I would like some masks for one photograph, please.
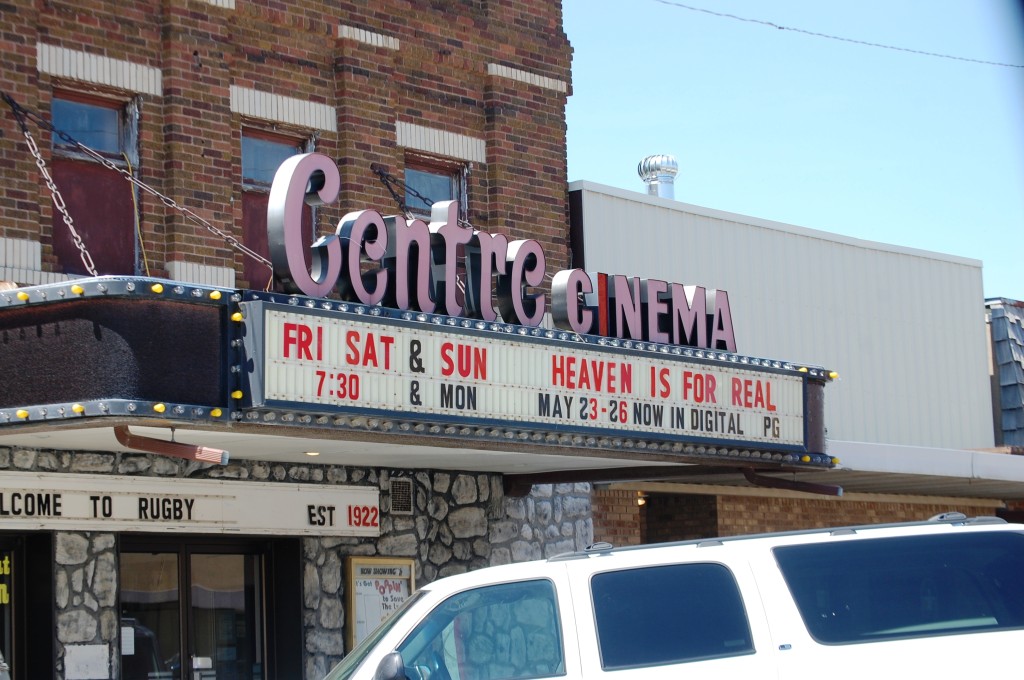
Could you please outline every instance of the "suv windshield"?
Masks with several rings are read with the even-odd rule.
[[[411,595],[400,607],[369,635],[364,638],[323,680],[345,680],[351,676],[377,644],[401,618],[405,611],[426,594],[427,590],[419,590]]]
[[[1024,535],[1017,532],[993,532],[900,537],[777,547],[773,552],[810,635],[826,645],[871,642],[880,640],[1023,628],[1024,620]]]

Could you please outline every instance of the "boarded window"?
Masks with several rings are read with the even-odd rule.
[[[267,213],[269,194],[277,169],[284,160],[303,151],[301,140],[252,130],[244,130],[242,137],[243,225],[243,245],[269,260],[269,251],[267,229]],[[270,284],[271,272],[263,263],[244,255],[242,273],[246,285],[252,289],[263,290]],[[311,244],[313,240],[313,210],[307,206],[303,213],[302,229],[305,242]],[[308,252],[306,258],[307,268],[311,262],[311,257]]]
[[[55,134],[52,139],[54,152],[51,172],[80,240],[81,247],[58,209],[54,208],[52,219],[52,247],[59,271],[73,275],[89,275],[81,248],[87,251],[100,275],[138,275],[137,211],[133,186],[121,173],[90,158],[61,136]],[[134,117],[128,114],[124,103],[108,100],[84,97],[71,93],[55,93],[51,113],[54,128],[106,157],[119,168],[130,169],[129,158],[137,156],[136,150],[129,147],[137,137],[134,131]]]

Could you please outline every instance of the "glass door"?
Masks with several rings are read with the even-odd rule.
[[[138,552],[121,549],[121,586],[122,680],[265,680],[265,655],[262,556],[259,552],[212,550],[209,546],[181,544],[174,550]]]
[[[191,604],[191,645],[195,680],[263,680],[262,611],[259,566],[258,556],[241,554],[225,555],[193,554],[190,558]]]
[[[178,553],[121,553],[121,680],[182,680],[180,645],[181,634],[180,596]]]

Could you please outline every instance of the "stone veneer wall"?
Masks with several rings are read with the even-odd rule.
[[[594,541],[589,484],[536,486],[526,498],[505,498],[500,474],[437,471],[405,471],[325,465],[296,465],[241,461],[219,466],[148,455],[56,451],[0,447],[0,469],[57,473],[138,475],[152,477],[375,486],[381,490],[381,536],[377,539],[349,537],[303,537],[303,618],[306,680],[318,680],[344,655],[345,623],[344,560],[348,556],[401,556],[415,559],[417,585],[476,568],[540,558],[580,549]],[[54,580],[57,629],[55,633],[57,661],[54,678],[64,678],[64,656],[69,645],[106,644],[111,647],[111,678],[119,677],[118,558],[116,533],[55,531]],[[414,480],[414,512],[410,515],[391,515],[389,491],[392,475]]]

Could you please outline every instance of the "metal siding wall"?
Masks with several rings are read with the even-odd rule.
[[[985,448],[993,445],[981,268],[971,260],[865,242],[852,242],[839,236],[727,214],[699,214],[713,211],[586,183],[575,183],[571,190],[583,190],[583,226],[588,270],[664,279],[673,282],[726,289],[729,293],[739,353],[820,365],[839,371],[841,379],[826,387],[826,419],[829,439],[950,448]]]

